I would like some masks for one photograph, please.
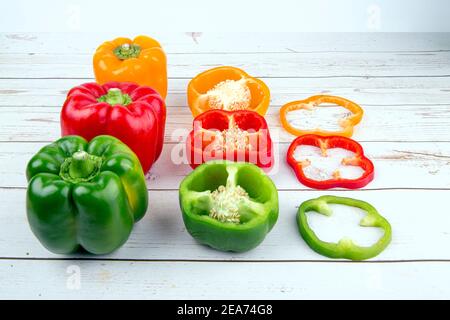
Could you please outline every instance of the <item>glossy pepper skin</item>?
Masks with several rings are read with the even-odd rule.
[[[255,112],[246,110],[237,111],[209,110],[196,117],[193,122],[193,129],[187,139],[186,143],[188,159],[190,166],[194,169],[199,165],[207,161],[220,159],[225,160],[250,162],[264,169],[270,169],[274,161],[274,155],[272,149],[272,142],[266,120],[262,116]],[[229,134],[227,130],[234,130],[233,128],[247,132],[246,136],[236,139]],[[216,140],[220,146],[225,145],[225,148],[216,148]],[[233,147],[226,149],[231,143],[234,147],[237,143],[239,148]]]
[[[184,223],[188,232],[199,242],[221,251],[243,252],[254,248],[262,242],[267,234],[273,227],[277,221],[279,208],[277,189],[269,177],[258,166],[248,163],[239,163],[222,160],[208,162],[199,166],[181,182],[179,193],[179,199]],[[210,194],[220,186],[234,187],[238,185],[245,189],[249,196],[249,200],[243,201],[236,204],[239,208],[242,220],[238,223],[222,222],[209,216],[210,209],[215,204]]]
[[[324,95],[315,95],[317,96],[312,96],[304,100],[294,101],[288,103],[282,106],[280,110],[280,120],[284,129],[290,133],[297,136],[313,134],[328,136],[338,136],[351,137],[353,134],[354,128],[362,119],[364,111],[359,105],[352,101],[341,97]],[[339,131],[328,131],[318,128],[315,130],[301,130],[291,125],[287,119],[287,113],[297,110],[307,108],[316,107],[322,103],[326,103],[338,105],[347,109],[352,113],[352,115],[340,121],[340,125],[343,129]]]
[[[98,136],[89,143],[80,136],[66,136],[44,147],[29,161],[26,171],[27,178],[29,182],[26,197],[27,215],[30,226],[34,234],[47,249],[55,253],[64,254],[75,252],[82,248],[92,254],[106,254],[115,250],[127,241],[134,223],[142,218],[146,212],[148,204],[148,195],[144,175],[138,159],[130,149],[116,138],[109,136]]]
[[[376,256],[384,250],[389,244],[391,240],[392,234],[391,226],[387,220],[379,214],[373,206],[366,202],[359,200],[350,198],[331,196],[321,196],[321,197],[303,202],[300,206],[297,215],[297,222],[300,234],[307,244],[316,252],[327,257],[338,259],[342,258],[353,260],[365,260]],[[337,243],[331,243],[320,240],[308,224],[306,214],[307,212],[312,211],[328,216],[333,214],[329,204],[336,204],[356,207],[366,211],[366,214],[360,222],[360,226],[367,227],[374,227],[383,229],[385,234],[373,245],[369,247],[364,247],[356,245],[350,238],[343,238]]]
[[[211,109],[209,101],[206,97],[206,93],[217,84],[226,80],[236,80],[244,79],[250,91],[251,96],[250,105],[248,109],[256,112],[263,116],[264,116],[269,106],[270,100],[270,91],[266,84],[262,80],[252,77],[244,71],[238,68],[229,66],[223,66],[210,69],[199,74],[189,82],[187,91],[188,99],[188,104],[194,117],[195,117],[202,113]]]
[[[374,166],[371,160],[364,155],[364,151],[361,145],[352,139],[339,136],[326,136],[313,135],[311,134],[298,137],[292,142],[287,152],[287,161],[294,171],[299,181],[306,186],[317,189],[327,189],[339,187],[351,189],[356,189],[364,187],[374,179]],[[322,153],[326,153],[326,150],[330,148],[340,148],[348,150],[355,153],[355,156],[351,158],[346,158],[342,160],[343,164],[346,165],[359,166],[365,171],[359,178],[355,179],[334,178],[320,181],[312,179],[306,176],[303,170],[304,164],[297,161],[294,157],[295,149],[302,145],[308,145],[317,147],[321,149]]]
[[[156,90],[164,100],[167,94],[167,62],[165,53],[158,42],[150,37],[141,35],[132,40],[127,38],[120,37],[102,44],[97,49],[93,58],[93,65],[96,81],[101,84],[113,81],[120,82],[133,82],[143,86],[148,86]]]
[[[94,83],[88,83],[75,87],[69,91],[61,112],[61,127],[62,135],[80,135],[89,141],[99,135],[111,135],[119,139],[130,147],[136,154],[141,162],[144,172],[147,173],[153,164],[159,157],[163,148],[166,114],[165,103],[156,91],[149,87],[128,83],[109,82],[102,85]]]

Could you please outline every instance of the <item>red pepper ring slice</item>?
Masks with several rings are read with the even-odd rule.
[[[317,96],[312,96],[304,100],[294,101],[288,103],[282,106],[280,110],[280,120],[285,130],[294,135],[299,136],[309,134],[328,135],[332,135],[350,137],[352,136],[354,126],[360,122],[364,113],[362,108],[357,104],[351,101],[341,97],[324,95],[315,95]],[[354,114],[342,120],[339,123],[342,128],[342,131],[330,131],[320,130],[320,128],[313,130],[301,130],[291,125],[287,119],[287,114],[292,111],[308,108],[312,106],[315,107],[324,103],[332,103],[347,109]]]
[[[246,110],[233,111],[219,110],[210,110],[201,114],[194,119],[193,128],[186,141],[186,147],[189,164],[194,168],[203,163],[212,160],[225,160],[251,162],[262,168],[268,169],[272,167],[273,163],[272,142],[266,121],[263,117],[254,111]],[[226,149],[231,141],[232,148]],[[241,137],[242,131],[246,132]]]
[[[371,160],[366,157],[361,145],[355,141],[349,138],[338,136],[332,136],[326,137],[312,134],[298,137],[291,144],[287,152],[287,162],[293,169],[299,181],[306,186],[317,189],[328,189],[338,187],[353,189],[362,188],[374,179],[374,166]],[[301,163],[294,158],[294,154],[297,147],[302,145],[308,145],[320,148],[325,153],[327,149],[334,148],[341,148],[353,152],[355,155],[351,158],[344,158],[341,164],[348,165],[358,166],[364,170],[364,172],[360,177],[355,179],[335,178],[321,181],[308,178],[303,170],[304,164]]]

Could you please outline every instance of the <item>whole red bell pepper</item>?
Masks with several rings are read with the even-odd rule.
[[[152,88],[131,83],[123,82],[110,82],[102,85],[95,83],[88,83],[75,87],[69,91],[61,112],[61,125],[62,135],[80,135],[88,141],[99,135],[110,135],[119,139],[130,147],[137,155],[146,174],[152,165],[159,157],[163,148],[166,112],[165,103],[158,93]]]
[[[210,160],[224,160],[248,162],[255,164],[262,168],[268,169],[272,167],[274,160],[274,155],[272,151],[272,142],[267,124],[264,117],[253,111],[248,110],[230,111],[215,109],[204,112],[197,116],[193,122],[193,128],[188,137],[186,143],[188,161],[192,168],[196,168],[199,165]]]
[[[364,154],[362,146],[352,139],[340,136],[321,136],[312,134],[297,137],[291,144],[287,152],[287,162],[293,169],[299,181],[303,184],[309,187],[319,189],[328,189],[338,187],[353,189],[362,188],[374,179],[374,165]],[[296,152],[297,148],[305,145],[319,148],[321,157],[331,157],[329,149],[339,148],[349,152],[350,155],[339,158],[340,165],[345,166],[353,166],[360,167],[362,171],[361,175],[355,179],[342,177],[341,173],[338,169],[330,174],[326,174],[317,167],[314,173],[318,176],[314,178],[304,172],[309,168],[314,166],[313,161],[309,159],[307,154],[300,152]],[[302,160],[297,159],[300,156]]]

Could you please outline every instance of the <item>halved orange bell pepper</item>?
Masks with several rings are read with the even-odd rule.
[[[97,48],[93,58],[93,65],[96,81],[100,84],[113,81],[118,82],[133,82],[137,84],[150,87],[154,89],[165,99],[167,92],[167,63],[166,56],[160,44],[155,40],[149,37],[140,35],[133,40],[121,37],[104,43]]]
[[[315,95],[317,96],[312,96],[304,100],[294,101],[288,103],[282,106],[280,110],[280,120],[284,128],[291,134],[298,136],[309,134],[313,134],[325,136],[339,136],[352,137],[354,126],[358,124],[361,120],[363,115],[363,109],[357,104],[351,101],[341,97],[324,95]],[[342,130],[336,131],[328,131],[320,129],[320,127],[312,130],[302,130],[291,125],[287,119],[287,115],[289,112],[301,109],[309,109],[314,108],[323,103],[329,103],[337,105],[347,109],[353,114],[349,116],[339,120],[339,124]]]
[[[220,109],[228,111],[243,110],[252,110],[264,116],[269,106],[270,100],[270,91],[266,84],[262,81],[252,77],[242,70],[231,66],[223,66],[210,69],[199,74],[189,82],[187,91],[188,99],[188,104],[194,117],[202,113],[211,109]]]

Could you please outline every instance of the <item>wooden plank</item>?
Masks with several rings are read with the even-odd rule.
[[[137,223],[129,240],[122,248],[110,255],[101,257],[82,255],[74,256],[88,258],[162,260],[208,260],[241,261],[257,260],[266,261],[289,260],[302,261],[306,260],[329,261],[329,259],[315,253],[307,246],[298,233],[295,217],[299,204],[306,200],[326,194],[352,197],[370,202],[390,221],[393,229],[393,239],[391,245],[373,261],[387,261],[425,259],[443,259],[450,260],[450,251],[442,249],[450,246],[450,234],[448,230],[448,210],[444,210],[448,191],[444,190],[393,190],[371,191],[279,191],[280,214],[277,224],[261,245],[255,249],[245,253],[223,253],[198,244],[190,236],[184,228],[178,203],[178,190],[165,190],[149,192],[150,205],[147,215]],[[25,197],[25,189],[0,189],[0,224],[2,228],[0,235],[0,257],[15,258],[64,258],[65,256],[52,254],[42,247],[30,231],[27,221],[24,201]],[[326,233],[326,225],[314,224],[315,230],[325,235],[338,239],[349,234],[342,234],[352,222],[344,217],[344,222],[336,220],[335,234]],[[357,241],[365,241],[366,230],[362,234],[352,233]],[[370,232],[370,239],[377,238]]]
[[[389,52],[363,53],[358,52],[300,53],[293,52],[285,55],[281,58],[278,53],[221,54],[209,55],[187,54],[174,54],[168,55],[168,74],[173,78],[191,78],[200,72],[221,65],[231,65],[244,69],[250,74],[257,77],[368,77],[408,77],[450,76],[450,51],[440,51],[429,53],[393,53]],[[88,55],[24,54],[0,54],[0,72],[1,78],[81,78],[93,78],[92,63],[92,57]]]
[[[383,106],[374,105],[364,107],[365,113],[363,120],[355,129],[354,139],[360,141],[449,141],[448,129],[450,125],[450,107],[446,105],[411,105]],[[29,142],[50,141],[56,140],[60,136],[59,115],[60,109],[53,107],[25,107],[18,109],[14,107],[2,107],[0,121],[0,141],[25,141]],[[186,135],[192,128],[192,114],[187,106],[179,108],[169,108],[166,126],[166,133],[165,142],[173,142],[179,141],[180,136]],[[279,106],[271,106],[266,116],[271,132],[272,137],[274,141],[291,142],[294,137],[282,129],[279,119]]]
[[[376,179],[364,188],[368,189],[391,188],[406,188],[410,187],[421,188],[450,188],[450,182],[447,178],[450,174],[450,142],[430,143],[363,142],[367,156],[373,160],[376,168]],[[0,143],[0,187],[15,187],[23,188],[27,186],[24,172],[28,161],[45,143]],[[188,166],[182,150],[183,145],[171,144],[165,144],[161,157],[152,169],[148,177],[148,188],[154,190],[177,189],[184,176],[191,172],[190,166]],[[307,190],[309,189],[298,182],[290,167],[285,163],[285,155],[289,144],[284,143],[276,146],[278,152],[275,166],[270,174],[279,189]]]
[[[339,263],[192,263],[157,262],[153,263],[123,262],[106,263],[97,261],[25,261],[4,260],[0,262],[0,278],[2,285],[0,292],[0,299],[99,299],[278,299],[375,299],[448,299],[450,295],[450,282],[448,274],[449,263],[367,264]],[[185,304],[181,300],[180,307]]]
[[[406,51],[410,52],[421,51],[433,51],[450,50],[450,42],[448,33],[247,33],[187,32],[183,33],[153,32],[142,30],[142,34],[148,34],[160,41],[166,52],[171,53],[203,53],[207,54],[220,53],[276,52],[283,53],[295,52],[354,51],[370,52],[397,51]],[[89,37],[84,33],[0,33],[0,53],[28,53],[91,54],[99,44],[107,40],[115,38],[118,34],[112,33],[89,33]]]
[[[394,77],[390,78],[340,78],[263,78],[271,91],[271,105],[281,105],[289,101],[302,99],[315,94],[328,94],[342,96],[353,100],[362,105],[420,105],[450,104],[450,78],[445,77],[413,78]],[[75,86],[88,81],[94,81],[94,79],[87,80],[71,79],[0,79],[0,107],[7,106],[46,106],[59,107],[63,104],[68,90]],[[169,79],[169,93],[167,99],[167,106],[185,107],[187,103],[186,98],[186,90],[189,79]]]

